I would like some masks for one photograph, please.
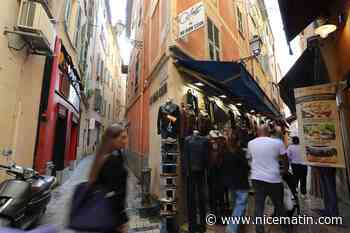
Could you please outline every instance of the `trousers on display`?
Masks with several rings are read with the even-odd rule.
[[[206,225],[205,219],[206,215],[205,200],[205,176],[203,171],[197,171],[191,173],[187,178],[187,201],[188,205],[187,208],[188,212],[189,232],[205,232],[205,223]]]

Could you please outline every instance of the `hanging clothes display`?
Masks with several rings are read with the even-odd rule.
[[[205,232],[206,230],[205,226],[206,222],[205,221],[206,209],[204,204],[205,202],[205,171],[208,159],[209,143],[206,137],[199,136],[199,132],[195,132],[195,134],[187,137],[185,141],[184,152],[184,156],[183,160],[185,164],[186,171],[187,189],[188,220],[189,226],[189,232]]]
[[[204,98],[205,108],[205,109],[208,114],[212,124],[216,123],[215,122],[214,113],[214,106],[213,108],[214,102],[210,100],[206,95]]]
[[[223,216],[224,212],[224,187],[218,183],[220,172],[220,168],[222,164],[223,158],[223,150],[225,143],[225,138],[221,135],[219,131],[215,130],[211,130],[209,134],[209,151],[208,168],[207,177],[208,185],[209,201],[210,211],[217,216]]]
[[[203,111],[202,110],[199,114],[198,119],[198,128],[202,136],[207,136],[212,128],[213,128],[211,123],[210,118],[207,112]]]
[[[186,95],[187,101],[187,103],[195,113],[196,115],[197,116],[199,112],[198,99],[194,94],[193,94],[191,89],[190,88],[187,92],[187,97]]]
[[[171,138],[176,138],[179,136],[180,130],[180,119],[181,115],[179,106],[175,104],[171,101],[169,99],[164,105],[160,106],[158,114],[157,125],[158,134],[160,134],[163,139],[170,137]]]
[[[193,134],[193,131],[196,126],[196,117],[195,113],[188,104],[187,106],[183,105],[181,111],[181,128],[180,132],[181,138],[185,138]]]

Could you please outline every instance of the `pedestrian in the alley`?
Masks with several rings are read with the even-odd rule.
[[[115,232],[122,233],[128,232],[128,225],[127,227],[128,218],[125,211],[125,207],[127,184],[127,179],[128,173],[124,165],[124,154],[120,151],[127,147],[128,141],[128,135],[125,127],[120,124],[113,124],[107,128],[102,138],[101,144],[99,146],[90,172],[89,181],[91,185],[100,185],[110,190],[115,192],[113,209],[118,217],[115,220],[118,226]]]
[[[249,187],[249,169],[248,161],[245,155],[245,153],[240,146],[240,142],[237,134],[233,134],[231,129],[226,129],[224,134],[226,141],[226,146],[223,158],[222,168],[220,170],[221,172],[220,176],[222,184],[229,190],[233,201],[232,210],[233,208],[232,217],[240,217],[244,215],[246,210],[247,204],[248,195]],[[227,233],[237,233],[240,225],[231,223],[227,227]]]
[[[294,177],[295,177],[296,186],[300,185],[299,190],[299,194],[300,192],[302,198],[305,198],[305,196],[307,192],[306,188],[307,182],[307,176],[308,168],[305,164],[304,166],[304,161],[301,154],[300,140],[297,136],[293,136],[295,137],[292,137],[292,144],[288,146],[287,152],[289,160],[290,161]]]
[[[127,147],[128,141],[128,135],[125,127],[121,124],[113,124],[108,127],[104,133],[100,144],[97,150],[95,158],[91,168],[88,183],[83,183],[78,186],[73,196],[70,218],[69,228],[81,231],[89,231],[107,233],[124,233],[128,232],[128,218],[125,209],[128,171],[124,166],[124,155],[121,150]]]
[[[248,156],[252,157],[251,173],[251,177],[255,193],[255,214],[256,220],[261,219],[264,215],[266,197],[268,197],[272,200],[277,216],[285,216],[286,214],[283,201],[284,196],[282,178],[280,170],[280,158],[284,158],[287,159],[285,146],[282,141],[269,137],[269,129],[266,127],[260,127],[258,130],[258,137],[248,143]],[[256,233],[264,233],[264,227],[259,220],[256,224]],[[289,227],[285,225],[282,228],[283,232],[288,232]]]

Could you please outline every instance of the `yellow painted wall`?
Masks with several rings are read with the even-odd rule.
[[[42,80],[45,61],[45,57],[41,56],[27,54],[26,50],[18,51],[8,48],[9,41],[11,41],[11,45],[20,47],[24,41],[19,41],[9,34],[6,37],[1,30],[0,37],[0,49],[1,53],[0,60],[0,132],[0,153],[4,148],[12,149],[14,153],[13,157],[18,164],[31,167],[33,163],[39,107]],[[0,17],[0,27],[2,31],[6,28],[11,29],[16,25],[19,6],[18,1],[6,0],[2,2],[2,13]],[[0,163],[5,162],[1,154]]]

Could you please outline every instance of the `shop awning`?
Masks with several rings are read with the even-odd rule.
[[[203,61],[178,58],[176,62],[178,65],[187,69],[197,72],[207,79],[207,81],[229,92],[234,98],[241,99],[242,101],[248,108],[253,109],[257,112],[269,115],[276,118],[280,118],[281,114],[276,108],[263,91],[241,63],[233,62],[204,61]]]
[[[324,84],[329,82],[328,72],[321,54],[319,48],[312,48],[306,49],[296,62],[284,77],[279,83],[280,95],[283,100],[289,108],[294,115],[296,111],[294,91],[295,88],[299,88],[304,87],[315,85]]]
[[[330,7],[332,1],[326,0],[278,0],[284,28],[288,42],[292,40],[311,23],[318,17],[323,15],[330,10],[327,9]]]

